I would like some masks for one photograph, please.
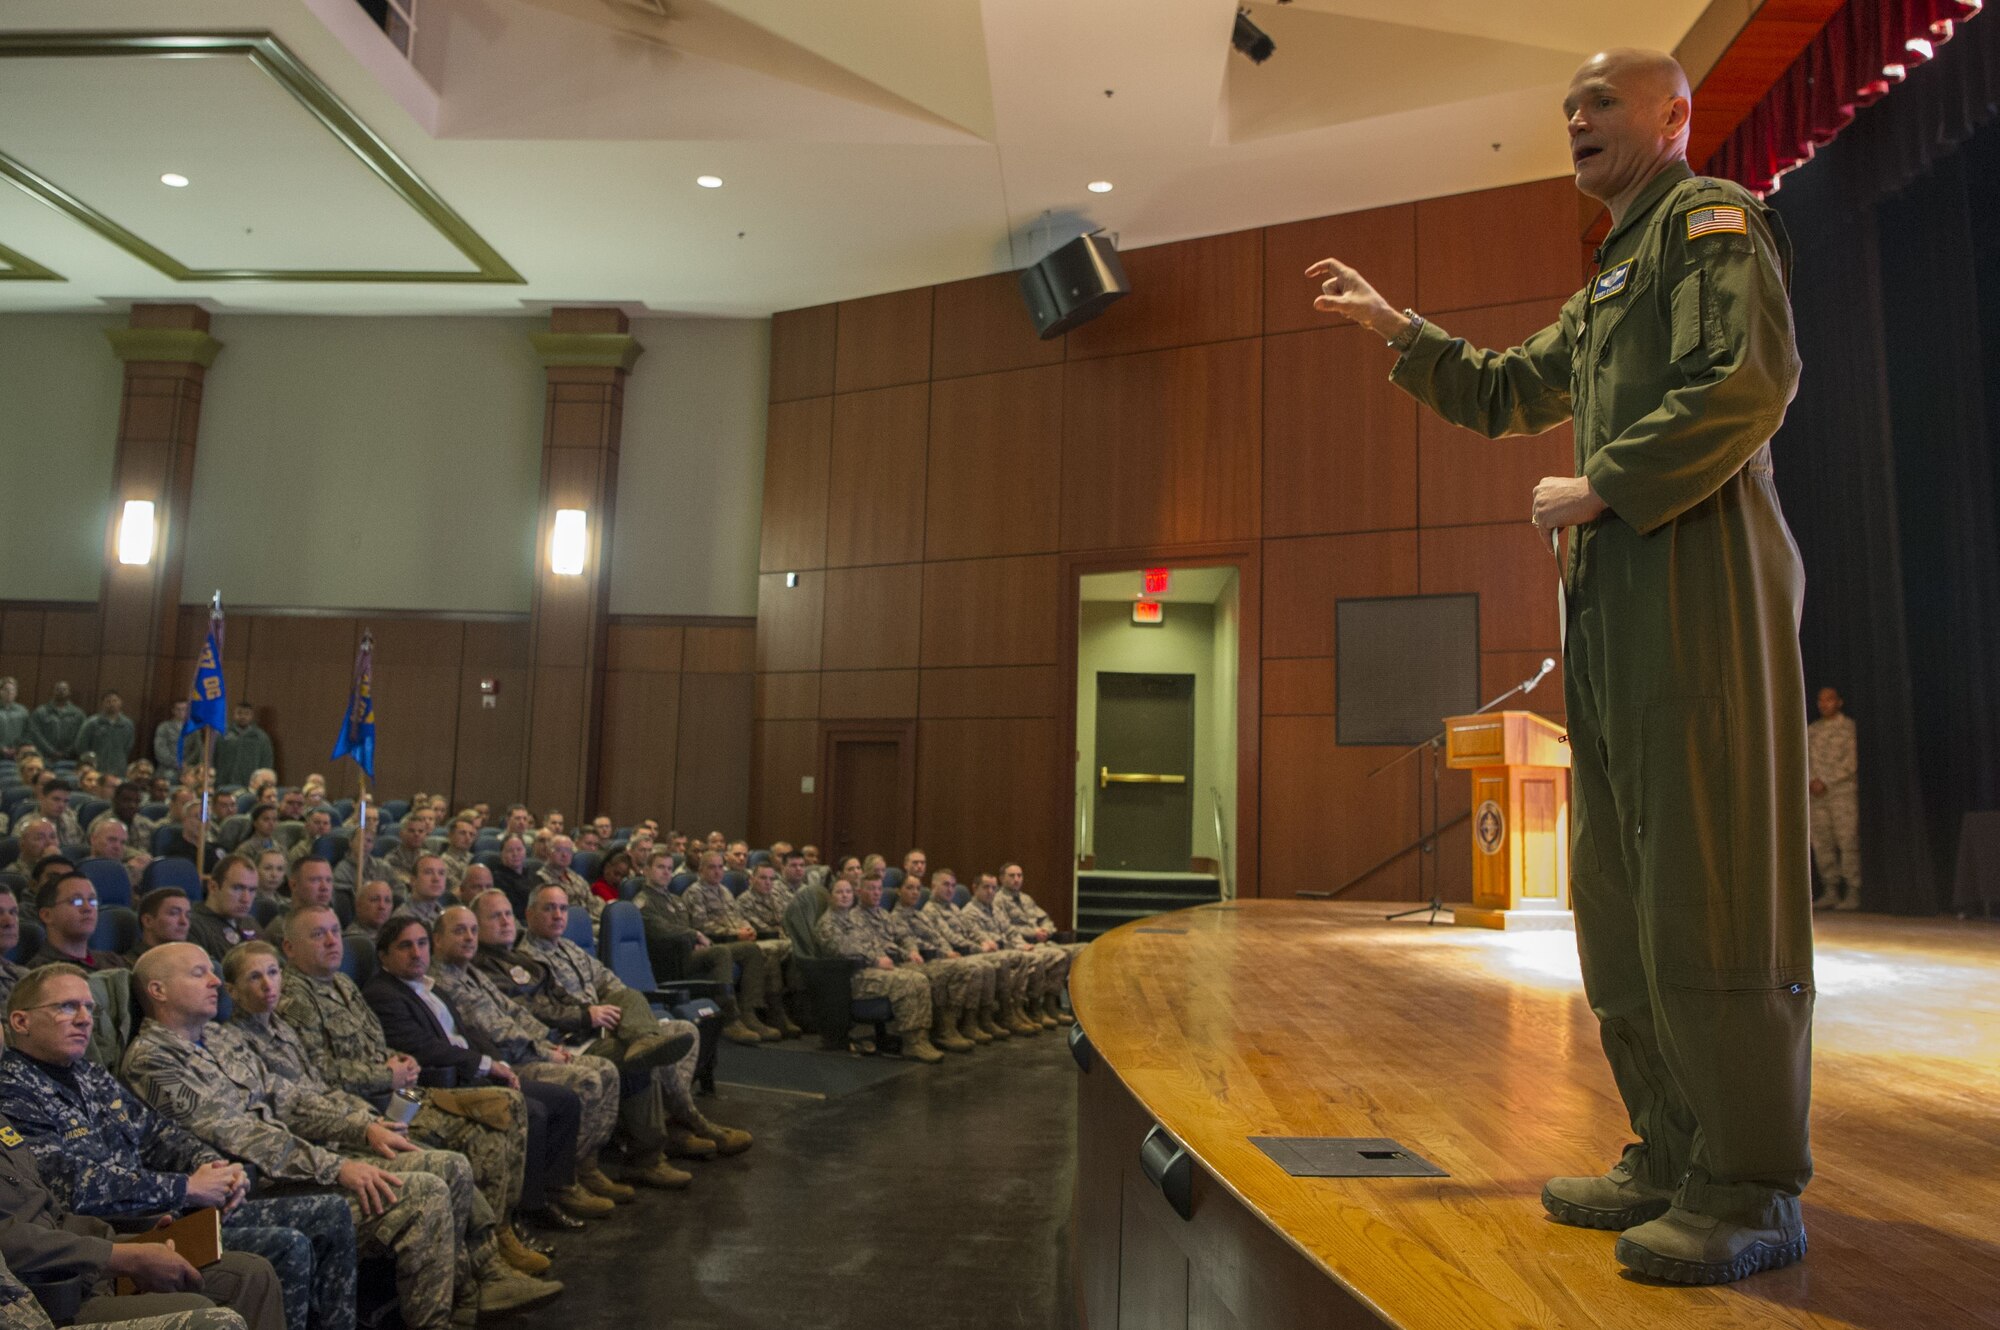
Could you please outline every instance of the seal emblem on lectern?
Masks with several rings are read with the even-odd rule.
[[[1489,855],[1498,853],[1504,840],[1506,828],[1504,814],[1496,801],[1490,799],[1481,803],[1474,815],[1474,832],[1477,843],[1482,852]]]

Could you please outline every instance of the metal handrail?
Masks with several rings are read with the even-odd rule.
[[[1080,782],[1077,788],[1078,830],[1077,844],[1079,857],[1087,857],[1091,854],[1089,814],[1089,799],[1086,782]]]
[[[1223,807],[1219,790],[1212,786],[1211,790],[1213,814],[1218,845],[1218,867],[1221,880],[1221,899],[1228,902],[1235,899],[1230,869],[1231,853],[1225,829]]]

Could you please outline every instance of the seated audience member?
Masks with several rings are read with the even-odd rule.
[[[37,814],[51,823],[56,828],[59,845],[71,845],[83,843],[86,836],[74,809],[70,807],[74,788],[70,782],[53,775],[43,776],[37,789]]]
[[[25,1139],[45,1186],[70,1212],[110,1220],[137,1220],[207,1208],[219,1209],[226,1248],[265,1259],[280,1279],[285,1323],[315,1330],[351,1330],[355,1323],[356,1245],[354,1226],[343,1201],[332,1195],[304,1195],[251,1201],[247,1173],[126,1092],[110,1072],[87,1058],[96,1004],[87,977],[75,968],[56,964],[36,971],[16,989],[7,1006],[8,1050],[0,1059],[0,1110]]]
[[[994,1039],[1006,1039],[1017,1033],[1030,1034],[1040,1032],[1040,1022],[1030,1022],[1023,1011],[1029,987],[1039,968],[1028,952],[1002,946],[971,927],[956,903],[956,874],[947,868],[933,872],[921,915],[931,933],[947,942],[957,953],[984,961],[997,969],[992,1005],[981,1005],[977,1026]]]
[[[525,842],[535,829],[533,815],[525,805],[513,804],[507,811],[503,829],[504,835],[521,836]]]
[[[449,822],[446,830],[446,845],[442,853],[446,862],[453,890],[457,888],[471,863],[478,832],[476,820],[463,814]]]
[[[281,792],[278,799],[279,823],[303,822],[307,811],[307,802],[302,790],[292,789]]]
[[[687,923],[701,935],[723,945],[746,944],[757,949],[762,961],[755,976],[746,965],[740,994],[745,1011],[755,1014],[749,1025],[764,1038],[770,1038],[766,1031],[775,1029],[788,1038],[804,1033],[787,1014],[784,1003],[786,966],[791,954],[790,943],[781,937],[760,941],[755,927],[738,911],[738,899],[724,882],[723,856],[711,852],[703,854],[698,879],[676,899]]]
[[[30,718],[28,734],[38,752],[51,762],[74,760],[77,756],[76,740],[85,719],[85,713],[72,702],[70,685],[65,681],[58,681],[54,686],[50,700],[34,709]]]
[[[357,938],[366,940],[372,948],[377,933],[395,912],[395,899],[393,887],[385,880],[377,879],[366,884],[356,899],[353,921],[346,928],[344,937],[350,941]]]
[[[955,1019],[934,1017],[933,1043],[952,1051],[970,1051],[954,1044],[974,1045],[992,1040],[980,1021],[981,1014],[997,1010],[1003,968],[985,955],[968,955],[958,951],[954,939],[935,916],[924,916],[923,909],[929,893],[920,874],[901,879],[893,903],[883,909],[882,920],[895,944],[916,953],[932,980],[934,1010],[942,997]]]
[[[128,837],[139,835],[138,824],[140,810],[146,801],[148,790],[146,782],[135,773],[121,784],[111,799],[111,815],[118,819],[127,829]]]
[[[208,826],[204,851],[200,798],[189,799],[182,809],[179,827],[164,848],[163,857],[184,859],[195,863],[204,877],[210,875],[227,853],[219,844],[215,834],[220,822]]]
[[[192,796],[185,789],[173,788],[155,802],[165,802],[166,808],[160,817],[154,817],[139,813],[135,815],[131,823],[135,837],[150,847],[153,834],[159,827],[167,825],[179,825],[184,809]]]
[[[318,803],[325,803],[327,790],[324,776],[318,773],[309,773],[300,786],[302,795],[309,806]]]
[[[298,907],[290,915],[282,944],[287,964],[277,1012],[296,1034],[318,1075],[334,1087],[373,1103],[385,1103],[394,1090],[414,1091],[425,1106],[439,1111],[413,1119],[412,1137],[422,1143],[463,1153],[471,1162],[476,1183],[495,1219],[504,1222],[520,1202],[525,1176],[528,1129],[527,1107],[519,1092],[499,1086],[462,1090],[418,1089],[421,1068],[407,1054],[391,1051],[381,1024],[352,979],[339,970],[345,947],[336,914],[328,908]],[[600,1217],[610,1212],[610,1204],[574,1187],[527,1208],[548,1223],[551,1212]]]
[[[677,866],[685,866],[688,849],[688,839],[685,833],[675,830],[669,830],[665,843],[668,849],[672,852]]]
[[[483,865],[475,863],[468,866],[460,878],[455,893],[459,903],[469,904],[486,891],[495,889],[492,871]]]
[[[824,886],[829,876],[828,866],[821,863],[817,846],[807,843],[799,847],[800,853],[806,863],[806,882],[816,886]]]
[[[334,866],[335,889],[351,895],[360,883],[376,878],[395,881],[395,874],[385,858],[373,853],[373,843],[379,821],[379,810],[371,805],[365,812],[366,826],[355,828],[347,851]],[[358,873],[356,845],[365,847],[366,864]]]
[[[419,919],[428,928],[450,902],[448,868],[442,856],[426,852],[417,857],[408,896],[401,909]]]
[[[287,852],[288,859],[295,862],[309,854],[319,853],[316,847],[318,839],[333,832],[332,811],[324,807],[315,807],[307,811],[304,820],[305,828],[303,833]]]
[[[442,1152],[412,1151],[402,1129],[363,1105],[333,1099],[308,1081],[275,1075],[241,1033],[214,1020],[220,986],[207,954],[191,944],[175,944],[147,953],[133,980],[146,1018],[121,1062],[121,1077],[144,1101],[220,1153],[257,1171],[259,1186],[280,1183],[339,1188],[345,1195],[363,1254],[388,1254],[394,1261],[399,1309],[407,1330],[449,1330],[465,1314],[531,1305],[560,1291],[560,1285],[530,1280],[502,1261],[490,1236],[470,1229],[472,1196],[464,1159]]]
[[[257,875],[256,891],[258,898],[279,901],[285,900],[289,864],[284,850],[278,849],[267,849],[257,853],[254,858]]]
[[[718,944],[695,928],[682,902],[669,888],[674,871],[672,853],[656,848],[646,863],[645,881],[634,903],[640,909],[649,955],[658,977],[700,979],[719,984],[725,1023],[722,1036],[742,1045],[784,1038],[783,1031],[763,1024],[740,995],[764,992],[764,952],[752,942],[731,939]],[[743,967],[741,991],[733,979],[739,962]]]
[[[60,962],[72,963],[89,972],[128,967],[126,959],[112,951],[92,949],[90,943],[98,921],[98,897],[94,886],[87,877],[72,872],[54,876],[39,889],[37,914],[45,930],[45,939],[40,949],[24,963],[30,968]]]
[[[27,972],[27,967],[8,958],[20,943],[20,905],[12,887],[0,881],[0,1001],[4,1001],[12,989]]]
[[[766,864],[751,872],[749,888],[735,900],[736,909],[741,918],[753,928],[757,941],[784,938],[783,917],[803,879],[795,885],[788,877],[780,879],[779,866],[786,861],[774,859],[772,863]]]
[[[229,950],[243,942],[257,940],[263,933],[250,911],[257,894],[257,871],[251,861],[232,855],[221,862],[208,879],[205,897],[191,912],[188,940],[202,947],[217,966]]]
[[[603,849],[603,841],[594,828],[587,825],[578,830],[573,838],[576,852],[581,853],[601,853]]]
[[[551,810],[547,814],[542,823],[542,829],[552,836],[565,833],[567,829],[563,813],[559,810]]]
[[[420,812],[413,808],[404,818],[397,828],[398,843],[381,859],[387,870],[386,875],[404,894],[408,894],[411,888],[419,857],[425,854],[424,844],[432,829],[428,808]]]
[[[1024,941],[1039,950],[1059,953],[1060,981],[1047,990],[1039,1013],[1044,1026],[1073,1024],[1073,1018],[1060,1007],[1060,996],[1065,990],[1070,963],[1086,944],[1057,942],[1054,921],[1024,888],[1024,868],[1017,862],[1004,863],[998,876],[999,889],[994,898],[995,904],[1021,934]]]
[[[123,711],[122,697],[115,691],[107,690],[99,696],[99,711],[83,722],[79,729],[76,742],[79,756],[86,758],[100,771],[109,775],[122,777],[127,770],[136,742],[133,722]]]
[[[286,906],[278,915],[273,917],[261,932],[276,945],[282,942],[291,912],[307,906],[337,910],[333,868],[325,858],[309,854],[293,862],[288,873]]]
[[[36,814],[29,814],[14,828],[17,842],[17,857],[1,871],[17,875],[27,881],[32,882],[42,861],[57,852],[57,828],[49,820]]]
[[[88,844],[91,857],[103,858],[123,864],[130,835],[125,824],[111,813],[107,812],[98,816],[93,822],[88,833]]]
[[[135,963],[139,956],[157,946],[188,940],[193,906],[184,889],[169,886],[152,889],[140,899],[138,909],[140,935],[127,957]]]
[[[592,884],[591,891],[601,900],[607,903],[621,899],[621,886],[633,870],[633,859],[627,851],[619,851],[610,855],[604,860],[598,880]]]
[[[571,910],[584,909],[595,924],[604,903],[592,890],[590,884],[572,869],[575,850],[573,841],[566,835],[555,833],[550,836],[548,855],[536,880],[536,886],[551,885],[562,888]]]
[[[730,872],[747,873],[749,850],[747,842],[737,840],[729,843],[724,849],[725,869]]]
[[[1035,1034],[1060,1022],[1042,1014],[1066,981],[1067,955],[1055,947],[1040,947],[1025,938],[996,899],[999,890],[997,874],[982,873],[975,880],[970,898],[959,911],[959,917],[975,935],[994,942],[998,948],[1024,953],[1030,970],[1027,985],[1021,996],[1020,1008],[1025,1028],[1015,1028],[1015,1034]]]
[[[601,840],[607,843],[615,837],[615,827],[614,820],[608,815],[600,813],[590,823],[591,829],[597,833]]]
[[[549,857],[553,836],[546,829],[536,830],[529,844],[529,857],[537,861],[545,863]]]
[[[699,1032],[690,1022],[655,1016],[645,998],[624,985],[606,966],[564,936],[568,904],[557,888],[541,888],[534,894],[528,931],[505,949],[516,928],[510,911],[501,911],[491,892],[476,902],[482,945],[474,962],[545,1024],[589,1052],[618,1064],[627,1073],[657,1062],[652,1075],[667,1117],[667,1149],[678,1156],[701,1158],[748,1149],[750,1134],[712,1122],[694,1104],[692,1086],[699,1049]]]
[[[581,1125],[581,1102],[576,1092],[552,1082],[522,1081],[507,1062],[471,1045],[449,1003],[437,994],[429,976],[431,960],[429,927],[410,915],[393,914],[375,940],[379,968],[362,992],[380,1024],[388,1047],[415,1060],[421,1084],[456,1089],[499,1085],[520,1094],[526,1107],[527,1133],[520,1204],[533,1211],[544,1208],[550,1197],[578,1189],[578,1143]]]
[[[172,703],[168,718],[154,728],[152,744],[154,759],[158,773],[170,772],[180,767],[181,734],[187,718],[188,701],[184,699]]]
[[[540,1275],[548,1270],[551,1262],[510,1227],[498,1227],[489,1205],[476,1188],[469,1161],[462,1153],[413,1145],[411,1136],[421,1137],[437,1109],[423,1104],[408,1125],[378,1118],[374,1104],[329,1085],[316,1072],[296,1032],[275,1011],[283,986],[283,959],[269,942],[261,941],[239,946],[225,959],[223,973],[233,1005],[229,1025],[265,1074],[296,1085],[337,1114],[345,1114],[350,1120],[370,1123],[366,1133],[367,1155],[395,1158],[395,1170],[435,1174],[450,1185],[453,1211],[466,1215],[467,1232],[477,1265],[485,1269],[487,1244],[495,1244],[501,1259],[523,1273]]]
[[[643,827],[634,830],[626,845],[626,850],[632,857],[635,868],[647,862],[655,847],[655,834]]]
[[[924,975],[899,967],[880,936],[857,907],[854,885],[842,878],[833,885],[829,907],[816,924],[816,938],[828,954],[844,956],[862,963],[850,981],[854,998],[886,997],[892,1005],[894,1031],[902,1037],[905,1054],[925,1063],[943,1062],[945,1056],[930,1043],[929,1030],[932,1022],[931,985]]]
[[[245,838],[234,847],[232,852],[253,859],[260,852],[270,850],[283,853],[284,847],[275,834],[279,818],[278,807],[273,801],[255,804],[249,815],[251,828]]]
[[[456,903],[446,909],[432,929],[433,955],[430,976],[437,994],[448,1002],[467,1039],[488,1055],[507,1061],[522,1079],[561,1085],[576,1094],[583,1108],[577,1148],[577,1180],[595,1195],[614,1201],[631,1201],[635,1194],[632,1188],[609,1178],[601,1169],[600,1152],[618,1126],[623,1086],[617,1065],[558,1045],[547,1028],[505,995],[486,974],[472,964],[478,949],[478,924],[473,911]],[[632,1176],[646,1185],[673,1185],[645,1177],[643,1168]],[[636,1157],[642,1161],[647,1148],[640,1143]],[[655,1153],[665,1137],[654,1142]]]
[[[932,990],[932,1044],[947,1051],[968,1052],[974,1043],[957,1035],[956,1027],[971,996],[969,992],[975,977],[965,968],[948,961],[929,965],[913,935],[907,918],[899,924],[892,920],[883,903],[883,869],[872,869],[865,874],[856,899],[855,911],[863,916],[886,951],[900,965],[924,975]]]
[[[494,887],[502,891],[514,906],[517,917],[525,917],[529,893],[534,885],[526,870],[528,856],[526,839],[520,834],[510,832],[502,839],[499,864],[490,869]]]

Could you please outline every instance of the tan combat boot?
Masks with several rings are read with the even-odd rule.
[[[972,1041],[961,1036],[956,1029],[956,1022],[952,1012],[940,1009],[934,1015],[934,1022],[929,1037],[933,1045],[945,1051],[969,1054],[975,1046]]]
[[[1044,996],[1034,1007],[1030,1014],[1030,1019],[1037,1020],[1044,1029],[1056,1029],[1060,1023],[1056,1014],[1057,997],[1051,993]]]
[[[721,1033],[724,1038],[741,1045],[754,1045],[764,1042],[763,1037],[749,1026],[740,1017],[731,1021],[722,1028]]]
[[[1074,1024],[1074,1017],[1062,1008],[1060,996],[1052,994],[1047,1000],[1046,1012],[1061,1026],[1066,1026]]]
[[[685,1189],[693,1180],[692,1174],[674,1167],[668,1163],[663,1153],[657,1150],[640,1156],[631,1161],[627,1175],[635,1184],[655,1189],[674,1190]]]
[[[981,1026],[991,1038],[998,1041],[1012,1038],[1012,1031],[997,1018],[1001,1005],[998,999],[981,1007],[979,1018]]]
[[[750,1132],[716,1123],[704,1116],[698,1116],[690,1126],[700,1136],[713,1142],[719,1155],[730,1156],[742,1153],[750,1148],[754,1140]]]
[[[978,1045],[989,1044],[994,1038],[981,1027],[978,1010],[969,1002],[962,1010],[958,1028],[960,1035]]]
[[[598,1157],[594,1155],[577,1166],[576,1177],[577,1183],[593,1194],[616,1203],[630,1202],[636,1198],[635,1189],[615,1181],[603,1173]]]
[[[551,1266],[550,1258],[526,1247],[510,1224],[498,1224],[496,1228],[496,1240],[498,1253],[506,1263],[524,1275],[535,1276],[545,1273]]]
[[[1733,1282],[1762,1271],[1787,1266],[1803,1258],[1807,1248],[1806,1231],[1801,1221],[1765,1230],[1674,1207],[1658,1218],[1625,1230],[1616,1242],[1613,1255],[1622,1266],[1648,1277],[1678,1284],[1708,1285]]]
[[[496,1257],[481,1273],[478,1296],[478,1309],[483,1314],[517,1310],[542,1303],[561,1293],[565,1287],[560,1281],[531,1278]]]
[[[1630,1152],[1604,1175],[1593,1177],[1558,1177],[1549,1180],[1542,1191],[1542,1202],[1547,1213],[1559,1222],[1575,1226],[1605,1230],[1624,1230],[1666,1214],[1675,1189],[1656,1186],[1637,1176],[1631,1164]]]
[[[920,1029],[906,1035],[904,1041],[903,1056],[928,1064],[934,1064],[944,1061],[944,1056],[931,1042],[927,1032]]]
[[[1038,1021],[1031,1020],[1026,1014],[1022,1005],[1010,998],[1003,1007],[1001,1016],[1002,1022],[1013,1034],[1025,1036],[1035,1036],[1042,1032]]]
[[[718,1150],[716,1142],[680,1123],[671,1123],[667,1128],[666,1154],[676,1158],[699,1160],[708,1160],[716,1157]]]
[[[551,1197],[562,1211],[574,1217],[584,1219],[605,1217],[612,1213],[615,1207],[612,1201],[593,1194],[576,1182]]]

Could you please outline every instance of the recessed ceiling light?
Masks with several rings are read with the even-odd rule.
[[[161,183],[170,187],[179,188],[187,187],[190,183],[189,178],[178,173],[169,172],[160,176]]]
[[[697,177],[697,184],[702,187],[712,189],[719,188],[724,184],[720,176],[710,175],[702,175]]]
[[[1099,180],[1088,183],[1087,188],[1090,192],[1102,194],[1111,192],[1114,187],[1112,182],[1104,180]]]

